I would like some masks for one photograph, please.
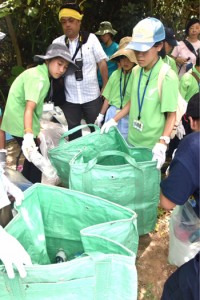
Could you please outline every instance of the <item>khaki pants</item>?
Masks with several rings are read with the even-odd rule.
[[[7,205],[9,206],[6,206],[1,209],[0,210],[0,224],[3,228],[4,227],[13,219],[12,209],[11,205]]]

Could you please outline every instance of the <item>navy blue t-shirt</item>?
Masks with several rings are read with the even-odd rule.
[[[188,199],[192,194],[195,199],[197,204],[194,209],[197,215],[200,217],[199,207],[200,207],[199,191],[199,187],[200,151],[200,132],[194,132],[185,137],[181,142],[177,150],[170,166],[169,176],[162,181],[160,185],[163,195],[171,201],[177,205],[183,205]]]

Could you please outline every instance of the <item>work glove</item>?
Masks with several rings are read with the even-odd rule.
[[[153,157],[152,159],[153,161],[157,161],[157,169],[161,169],[161,168],[164,163],[166,159],[166,154],[167,146],[161,143],[156,143],[152,150]]]
[[[5,192],[10,194],[11,195],[15,198],[15,202],[17,206],[21,205],[21,204],[24,199],[24,195],[22,191],[15,185],[3,174],[2,175],[2,180]]]
[[[104,123],[101,129],[101,134],[105,132],[106,133],[108,133],[109,129],[114,126],[118,126],[116,125],[118,124],[113,118],[108,121],[109,122]]]
[[[37,150],[37,149],[36,145],[34,141],[34,137],[32,133],[27,133],[24,135],[24,139],[22,143],[22,150],[24,155],[28,161],[32,161],[30,159],[30,153],[35,150]]]
[[[10,279],[14,278],[15,276],[13,268],[13,264],[14,264],[22,278],[26,277],[27,274],[24,265],[32,266],[32,263],[30,257],[26,251],[23,247],[18,241],[17,239],[10,235],[0,226],[0,258],[5,266],[5,268],[7,272],[7,274]]]
[[[101,128],[103,120],[104,120],[104,115],[100,113],[99,113],[98,117],[96,118],[98,119],[96,119],[94,124],[100,127]]]
[[[5,149],[0,149],[0,164],[3,169],[5,168],[6,164],[6,160],[7,150]]]
[[[184,135],[186,135],[185,129],[182,123],[183,122],[180,122],[177,127],[176,130],[176,136],[177,136],[179,140],[183,139]]]

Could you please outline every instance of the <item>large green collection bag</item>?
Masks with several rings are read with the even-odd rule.
[[[25,199],[20,207],[16,216],[7,226],[6,230],[20,241],[30,255],[34,265],[26,268],[28,277],[21,279],[16,271],[15,279],[8,279],[4,266],[0,264],[0,299],[9,300],[44,300],[48,299],[65,300],[111,300],[116,299],[137,300],[137,274],[135,266],[135,257],[138,245],[138,237],[136,221],[136,214],[132,211],[121,206],[88,194],[57,187],[36,184],[25,191]],[[56,254],[60,248],[64,249],[68,258],[67,262],[55,264]],[[85,254],[80,256],[81,252]]]
[[[92,159],[88,160],[88,156],[87,151],[82,151],[70,161],[70,173],[69,182],[70,188],[76,190],[104,198],[111,201],[124,206],[133,210],[138,214],[137,223],[139,235],[146,234],[154,229],[157,219],[157,209],[159,198],[159,191],[160,173],[154,166],[154,162],[151,161],[151,152],[144,148],[135,148],[137,147],[131,149],[131,155],[115,150],[102,152]],[[146,156],[146,162],[144,159]]]
[[[58,146],[49,150],[48,153],[49,158],[53,166],[56,168],[58,175],[62,181],[62,182],[65,187],[69,187],[69,174],[70,168],[69,163],[72,158],[85,148],[86,150],[85,155],[88,154],[88,159],[92,159],[98,154],[105,150],[117,150],[122,151],[128,153],[131,149],[121,135],[117,128],[111,128],[107,134],[101,134],[98,126],[91,124],[82,125],[70,130],[63,134],[61,138]],[[87,127],[87,126],[94,127],[96,131],[81,137],[69,142],[65,139],[70,135],[80,129]]]

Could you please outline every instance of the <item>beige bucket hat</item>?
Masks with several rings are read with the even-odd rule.
[[[118,51],[115,52],[110,58],[110,60],[118,60],[116,59],[120,56],[126,56],[130,61],[136,63],[137,65],[137,61],[134,51],[129,49],[125,49],[125,48],[131,41],[132,39],[133,38],[128,36],[123,38],[120,41]]]
[[[117,34],[117,31],[112,28],[112,24],[111,23],[107,21],[104,21],[100,23],[98,31],[94,34],[99,35],[100,35],[100,36],[105,34],[107,33],[111,33],[113,36]]]

